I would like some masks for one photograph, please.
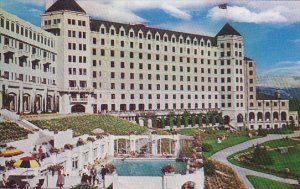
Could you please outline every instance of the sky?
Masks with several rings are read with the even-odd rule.
[[[215,36],[225,23],[228,22],[242,34],[244,38],[245,48],[245,55],[255,60],[257,65],[257,74],[262,77],[275,76],[300,76],[300,1],[285,0],[267,1],[258,0],[254,1],[240,0],[77,0],[78,4],[83,7],[90,16],[97,19],[128,23],[142,23],[149,26],[211,36]],[[14,14],[27,21],[39,26],[40,24],[40,15],[45,11],[44,0],[0,0],[0,8]],[[217,6],[224,3],[227,3],[227,9],[221,9]]]

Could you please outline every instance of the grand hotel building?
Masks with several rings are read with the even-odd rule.
[[[288,100],[283,100],[279,98],[269,99],[261,99],[256,96],[255,82],[256,80],[255,61],[244,56],[244,44],[242,35],[227,23],[215,36],[206,36],[154,28],[139,24],[132,25],[91,19],[81,7],[73,0],[58,0],[41,15],[41,28],[35,26],[0,9],[0,57],[1,107],[17,112],[50,112],[57,111],[63,114],[78,112],[94,113],[107,111],[132,120],[141,112],[150,112],[159,115],[164,115],[172,111],[179,113],[186,110],[196,113],[211,111],[222,111],[226,123],[236,127],[247,126],[252,129],[263,128],[280,127],[285,124],[287,120],[293,119],[298,123],[296,112],[289,112]]]

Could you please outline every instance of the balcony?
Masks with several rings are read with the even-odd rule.
[[[8,52],[15,53],[15,48],[7,45],[4,45],[3,48],[3,50]]]
[[[72,92],[92,92],[95,90],[93,88],[79,87],[68,87],[70,88],[66,88],[65,91]]]
[[[71,103],[87,103],[88,102],[88,98],[72,98],[70,99]]]
[[[47,57],[43,57],[42,60],[45,64],[50,64],[54,62],[52,58]]]
[[[7,79],[9,79],[9,74],[3,74],[5,75],[1,75],[0,78]]]
[[[31,59],[36,60],[41,60],[41,56],[37,54],[32,54],[31,57]]]
[[[61,23],[57,23],[59,24],[46,25],[42,26],[42,29],[47,30],[48,29],[61,28]]]

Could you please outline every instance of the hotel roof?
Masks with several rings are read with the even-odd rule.
[[[74,0],[58,0],[44,12],[47,12],[45,13],[50,12],[60,11],[64,10],[78,12],[86,13],[82,7],[80,7],[80,5]]]
[[[218,33],[216,36],[216,37],[219,36],[234,35],[241,36],[241,34],[236,30],[228,23],[226,23],[223,27]]]

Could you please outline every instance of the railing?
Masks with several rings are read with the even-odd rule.
[[[87,102],[88,100],[88,98],[71,98],[71,102]]]
[[[41,57],[41,56],[37,54],[32,54],[31,57],[33,59],[39,59],[40,61]]]
[[[77,92],[77,91],[84,92],[92,92],[95,90],[92,88],[78,87],[70,87],[65,89],[68,91],[72,91]]]
[[[45,29],[43,30],[48,29],[57,28],[61,28],[61,23],[57,23],[59,24],[46,25],[42,26],[42,29]]]

